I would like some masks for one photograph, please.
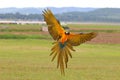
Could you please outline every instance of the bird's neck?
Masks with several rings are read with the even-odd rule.
[[[63,45],[67,40],[67,35],[64,34],[64,36],[63,34],[60,40],[60,41]]]

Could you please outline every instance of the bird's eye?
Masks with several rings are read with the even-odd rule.
[[[69,35],[71,33],[69,32],[65,32],[66,35]]]
[[[83,32],[78,33],[81,34],[83,34]]]

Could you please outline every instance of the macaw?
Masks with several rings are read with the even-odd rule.
[[[87,33],[83,33],[75,34],[70,32],[66,32],[63,27],[62,27],[60,23],[56,18],[50,9],[45,9],[43,12],[44,21],[45,21],[48,27],[48,30],[50,34],[53,38],[55,40],[54,45],[51,50],[52,51],[50,55],[53,55],[52,62],[57,56],[57,68],[60,68],[61,72],[61,74],[65,74],[64,68],[66,67],[67,69],[67,64],[70,56],[71,59],[72,57],[70,50],[71,51],[76,51],[73,48],[73,46],[77,46],[84,42],[89,41],[98,35],[97,34],[96,32]]]

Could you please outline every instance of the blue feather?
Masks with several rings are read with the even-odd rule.
[[[59,44],[60,48],[64,48],[66,44],[66,43],[65,41],[63,45],[60,41]]]

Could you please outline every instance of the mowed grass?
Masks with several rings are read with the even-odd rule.
[[[95,24],[70,24],[66,25],[69,26],[71,30],[71,31],[76,32],[89,32],[87,31],[92,32],[92,31],[99,32],[108,32],[106,33],[110,32],[108,33],[116,32],[120,32],[120,24],[114,24],[116,23],[110,24],[103,24],[97,23]]]
[[[42,24],[0,24],[0,32],[37,32],[41,31]]]
[[[89,24],[85,23],[87,24],[73,24],[75,23],[71,24],[64,25],[62,26],[67,26],[71,29],[70,30],[75,32],[78,31],[91,31],[106,32],[120,32],[120,24],[114,24],[116,23],[110,24],[99,24],[101,23],[97,24],[98,23],[94,24],[90,23],[92,24]],[[45,24],[0,24],[0,32],[38,32],[42,31],[42,27],[44,26],[48,26]]]
[[[81,23],[76,24],[72,23],[74,24],[68,24],[68,26],[72,28],[72,27],[79,28],[99,28],[97,29],[102,28],[103,28],[107,29],[105,28],[109,29],[107,28],[114,29],[119,29],[120,31],[120,24],[114,23],[108,24],[110,23],[103,24],[105,23],[101,24],[103,23],[94,23],[88,24],[90,23],[79,24]]]
[[[74,47],[76,51],[77,52],[72,52],[73,58],[71,59],[69,59],[68,67],[69,68],[64,71],[66,72],[65,76],[61,75],[60,70],[56,68],[56,61],[52,62],[51,61],[51,57],[49,56],[51,47],[52,47],[52,42],[54,41],[49,40],[29,39],[6,39],[1,39],[0,42],[0,80],[119,80],[120,78],[120,44],[83,44],[77,47]]]

